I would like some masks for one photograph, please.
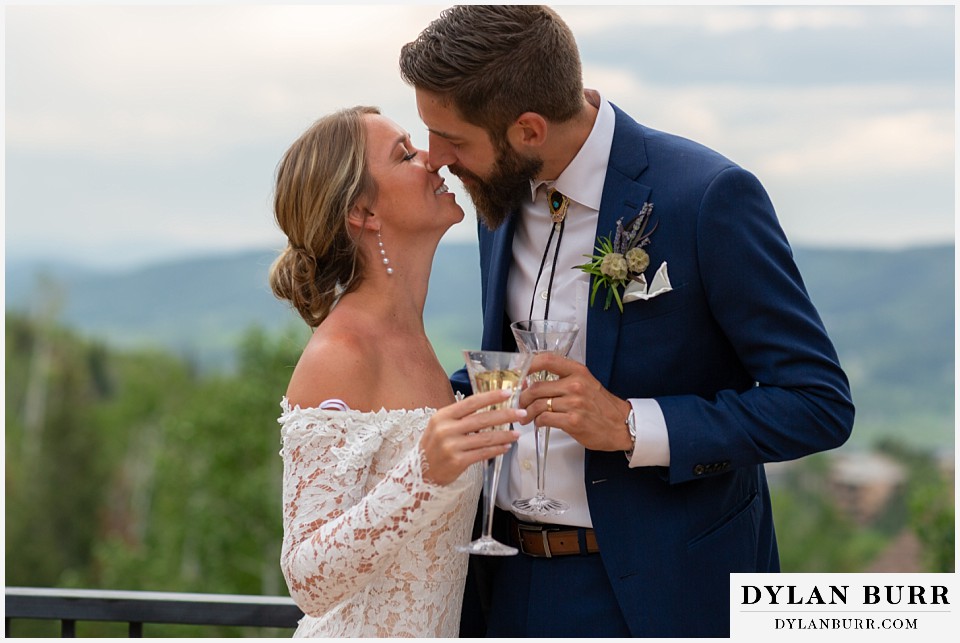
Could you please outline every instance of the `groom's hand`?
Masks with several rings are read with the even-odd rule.
[[[519,406],[528,411],[528,421],[533,420],[537,426],[546,426],[562,429],[586,448],[601,451],[629,450],[634,446],[625,422],[632,405],[608,392],[583,364],[552,353],[541,353],[534,356],[528,372],[547,371],[559,376],[559,380],[533,383],[520,394]]]

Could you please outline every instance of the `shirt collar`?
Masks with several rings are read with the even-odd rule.
[[[597,116],[590,134],[577,154],[556,180],[551,185],[572,200],[594,210],[599,210],[614,132],[615,118],[612,106],[601,96]],[[533,201],[540,185],[551,182],[531,181],[531,190]]]

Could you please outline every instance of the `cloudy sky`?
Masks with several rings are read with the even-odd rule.
[[[427,144],[410,89],[400,81],[397,70],[398,49],[440,12],[444,5],[273,6],[252,4],[121,6],[29,5],[5,6],[5,201],[6,261],[43,256],[117,268],[187,255],[283,245],[270,210],[275,165],[286,148],[316,117],[345,105],[374,104],[412,133],[415,144]],[[954,44],[956,20],[954,6],[755,6],[695,7],[554,5],[578,36],[586,82],[645,124],[701,141],[756,173],[765,184],[793,245],[899,247],[954,240],[955,179]],[[451,241],[474,238],[473,211],[447,235]]]

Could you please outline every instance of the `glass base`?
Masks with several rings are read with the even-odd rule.
[[[482,537],[473,541],[466,545],[456,546],[457,551],[477,555],[504,556],[515,555],[519,553],[516,548],[505,545],[490,537]]]
[[[515,510],[526,515],[535,516],[539,516],[560,515],[569,509],[569,505],[562,501],[541,496],[531,498],[518,500],[513,501],[512,505]]]

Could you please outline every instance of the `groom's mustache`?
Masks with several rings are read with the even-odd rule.
[[[448,165],[447,167],[451,174],[462,180],[466,179],[475,183],[482,183],[483,179],[478,175],[458,165]]]

